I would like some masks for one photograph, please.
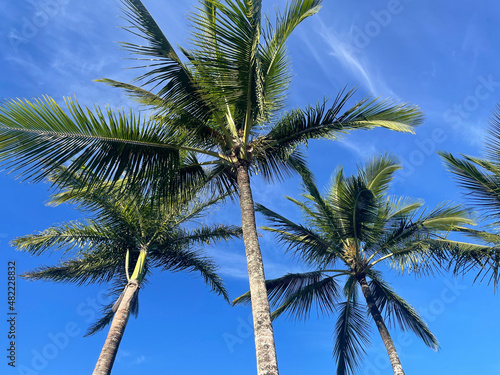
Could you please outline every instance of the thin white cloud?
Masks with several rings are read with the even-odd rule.
[[[136,357],[132,363],[132,365],[139,365],[145,362],[146,361],[146,357],[144,355],[140,355]]]
[[[378,154],[378,150],[372,142],[368,144],[356,142],[348,139],[343,139],[342,142],[337,143],[341,146],[351,151],[360,158],[364,160],[373,155]]]
[[[389,95],[396,98],[395,93],[387,86],[383,79],[374,74],[369,64],[363,57],[362,52],[354,44],[352,29],[348,32],[337,32],[334,27],[327,26],[323,21],[321,17],[317,16],[314,20],[314,26],[316,34],[320,36],[322,42],[328,46],[328,55],[333,57],[371,92],[377,95]],[[307,34],[303,37],[313,56],[318,63],[327,74],[331,71],[328,62],[323,55],[320,55],[317,51],[320,47],[314,44],[308,39]]]

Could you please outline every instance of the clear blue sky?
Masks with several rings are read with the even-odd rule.
[[[478,155],[490,113],[500,97],[499,40],[500,5],[492,1],[420,1],[400,0],[360,2],[325,0],[321,13],[307,20],[294,34],[289,44],[295,76],[289,102],[291,108],[334,96],[344,85],[360,85],[358,99],[368,92],[420,105],[427,117],[415,136],[381,131],[354,133],[341,142],[318,141],[311,144],[307,154],[320,186],[325,186],[335,166],[343,163],[348,174],[368,157],[388,150],[400,156],[405,169],[399,173],[392,193],[424,199],[430,207],[448,199],[460,203],[464,199],[434,151],[439,150]],[[98,103],[127,108],[131,103],[118,91],[91,81],[104,76],[128,82],[134,73],[123,69],[131,64],[115,42],[131,37],[117,26],[123,25],[119,1],[23,0],[0,2],[0,98],[51,96],[57,100],[74,95],[84,104]],[[256,373],[253,340],[248,321],[250,308],[231,308],[220,298],[209,293],[202,280],[187,274],[156,274],[141,292],[140,318],[130,320],[114,368],[114,375],[137,373],[245,375]],[[470,278],[454,280],[448,274],[420,280],[394,275],[389,278],[396,289],[423,314],[443,349],[435,354],[413,337],[392,329],[406,374],[499,374],[498,343],[500,328],[498,324],[499,298],[488,285],[473,285]],[[81,337],[96,311],[95,301],[102,301],[103,286],[78,287],[18,280],[18,369],[7,368],[5,355],[0,363],[1,374],[90,374],[105,338],[105,332],[89,338]],[[69,207],[45,207],[48,184],[32,185],[14,180],[14,175],[1,174],[0,275],[6,275],[7,260],[16,260],[19,274],[43,264],[56,264],[59,255],[32,258],[9,247],[9,240],[80,216]],[[281,374],[287,375],[334,373],[335,364],[332,359],[334,318],[314,318],[304,323],[283,319],[274,323]],[[186,15],[196,0],[147,0],[143,1],[172,42],[185,45],[188,38]],[[208,250],[221,265],[221,273],[233,298],[248,290],[242,242],[236,242]],[[270,187],[257,180],[253,185],[256,201],[291,216],[297,215],[281,196],[299,194],[297,178]],[[288,259],[265,233],[262,242],[267,277],[276,277],[288,272],[301,270],[301,266]],[[381,341],[374,328],[372,345],[360,374],[374,375],[392,373]],[[240,223],[238,207],[228,206],[206,220],[225,218],[225,222]],[[6,317],[1,319],[0,347],[4,355],[8,346]],[[285,1],[265,0],[266,10]],[[6,297],[0,312],[7,311]]]

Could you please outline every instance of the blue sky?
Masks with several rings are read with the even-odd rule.
[[[358,2],[325,0],[322,11],[302,24],[288,43],[295,77],[290,92],[289,107],[301,106],[335,96],[342,87],[359,85],[358,99],[368,93],[416,104],[422,107],[427,119],[414,136],[380,130],[350,134],[342,142],[314,141],[308,149],[308,158],[320,186],[326,185],[335,166],[342,163],[349,174],[368,157],[388,150],[400,156],[404,168],[397,176],[392,193],[424,199],[430,207],[447,200],[463,203],[463,196],[444,168],[435,150],[478,155],[490,114],[500,97],[499,32],[500,5],[494,2],[407,0]],[[116,41],[129,40],[131,36],[117,26],[124,25],[118,1],[24,0],[0,2],[0,98],[31,98],[49,95],[60,102],[64,96],[76,96],[81,103],[128,108],[131,104],[120,92],[91,81],[102,76],[128,82],[134,75]],[[114,368],[114,375],[134,373],[233,374],[255,374],[255,361],[248,307],[229,307],[222,299],[209,293],[202,280],[189,274],[156,274],[141,292],[140,318],[130,320]],[[406,373],[500,374],[497,314],[500,304],[490,285],[472,285],[471,277],[455,280],[449,275],[439,275],[429,280],[391,274],[392,285],[422,314],[441,343],[441,352],[433,353],[411,335],[392,330]],[[18,280],[17,369],[7,368],[5,356],[0,366],[4,374],[89,374],[105,339],[105,332],[89,338],[81,337],[97,311],[96,303],[103,302],[105,286],[78,287]],[[0,176],[1,191],[0,258],[1,276],[6,274],[7,260],[16,260],[19,274],[43,264],[55,264],[59,258],[56,253],[34,259],[9,247],[9,240],[81,216],[69,207],[46,207],[48,185],[21,183],[5,173]],[[332,359],[334,318],[315,317],[304,323],[283,319],[274,323],[281,374],[334,373],[335,364]],[[188,38],[186,14],[195,4],[195,0],[147,0],[143,1],[172,42],[185,45]],[[221,273],[233,298],[248,290],[243,245],[236,242],[207,249],[221,265]],[[298,196],[298,180],[294,177],[283,184],[269,186],[256,179],[253,186],[256,201],[296,218],[298,214],[281,196]],[[303,269],[286,257],[269,235],[263,234],[261,242],[268,278]],[[374,328],[372,344],[359,374],[391,374],[382,343]],[[237,207],[229,205],[207,218],[238,224],[240,219]],[[285,1],[265,0],[266,10]],[[2,334],[1,347],[7,347],[6,334]],[[7,332],[6,318],[0,326]]]

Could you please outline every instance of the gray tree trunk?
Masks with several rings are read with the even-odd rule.
[[[366,300],[370,313],[373,318],[378,329],[387,351],[392,367],[393,371],[395,375],[405,375],[398,355],[392,339],[373,297],[365,276],[358,276],[357,279],[361,286],[363,294]]]
[[[265,282],[263,262],[259,245],[255,219],[255,213],[248,169],[248,167],[243,160],[237,167],[237,181],[239,189],[243,237],[246,254],[250,288],[254,329],[258,375],[279,375],[278,368],[273,329],[269,304]]]
[[[114,315],[108,334],[92,375],[110,375],[116,356],[120,344],[130,315],[132,303],[138,292],[139,284],[136,280],[132,280],[127,285],[122,296],[117,310]]]

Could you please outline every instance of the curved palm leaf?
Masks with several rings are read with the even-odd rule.
[[[372,271],[369,275],[371,279],[369,285],[379,310],[386,313],[387,321],[393,325],[399,324],[400,329],[404,330],[408,329],[414,332],[426,345],[437,351],[439,347],[436,337],[430,331],[427,325],[418,314],[416,310],[411,306],[402,298],[385,282],[381,279],[379,273]]]
[[[278,308],[271,314],[274,319],[286,312],[290,316],[300,319],[307,319],[314,304],[323,315],[329,315],[334,313],[336,302],[340,294],[338,285],[335,279],[336,276],[330,277],[326,277],[324,271],[316,271],[304,273],[288,274],[280,278],[266,281],[266,286],[270,303]],[[233,304],[247,304],[251,302],[250,293],[246,293],[233,301]]]

